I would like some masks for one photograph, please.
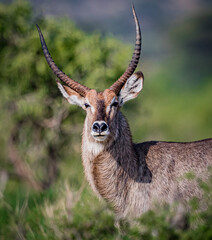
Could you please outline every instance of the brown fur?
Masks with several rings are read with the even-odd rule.
[[[135,144],[132,141],[130,130],[127,122],[123,115],[119,112],[119,108],[127,101],[136,97],[143,87],[143,75],[141,72],[133,73],[137,66],[139,60],[141,47],[141,37],[139,23],[133,6],[132,8],[136,27],[136,44],[131,62],[123,75],[108,89],[103,92],[99,93],[84,86],[74,81],[62,72],[56,65],[51,57],[42,34],[39,27],[37,26],[44,54],[49,65],[57,77],[70,87],[62,86],[58,80],[57,84],[62,94],[71,104],[75,104],[82,107],[87,113],[86,119],[84,125],[82,144],[82,156],[85,174],[92,188],[97,195],[105,199],[114,206],[118,218],[124,218],[128,216],[136,217],[154,206],[156,200],[160,203],[166,202],[171,203],[176,200],[186,201],[193,196],[201,197],[201,192],[196,181],[185,179],[186,173],[190,172],[194,173],[196,177],[204,180],[208,178],[207,168],[212,164],[212,139],[189,143],[150,142]]]
[[[136,97],[141,90],[143,85],[143,79],[141,74],[134,74],[127,82],[117,97],[113,91],[107,89],[103,92],[97,93],[96,90],[89,90],[84,98],[78,96],[78,103],[76,99],[77,95],[66,89],[69,94],[68,99],[71,98],[85,109],[87,113],[84,125],[82,140],[82,157],[85,175],[91,187],[98,197],[103,198],[113,206],[116,213],[116,218],[120,219],[128,217],[137,217],[146,211],[152,208],[156,202],[160,204],[165,203],[172,203],[176,201],[181,201],[184,203],[194,196],[201,198],[202,194],[198,184],[197,179],[207,180],[209,176],[208,167],[212,165],[212,139],[208,139],[200,141],[187,143],[162,142],[156,141],[146,142],[137,144],[133,143],[130,130],[127,121],[120,111],[120,107],[125,102]],[[106,138],[100,141],[91,135],[94,121],[104,121],[108,126],[109,131]],[[185,176],[189,174],[196,176],[190,179]],[[114,101],[118,101],[118,105],[113,106]],[[85,103],[89,103],[89,107],[85,107]],[[63,94],[67,98],[66,94],[62,90]]]
[[[89,137],[90,133],[84,129],[88,128],[84,126],[82,146],[82,156],[86,175],[91,186],[97,194],[113,205],[118,218],[125,218],[126,216],[137,217],[152,207],[156,201],[160,203],[166,202],[171,203],[176,200],[186,201],[193,196],[202,196],[196,180],[185,179],[187,173],[194,173],[197,178],[207,179],[207,169],[212,163],[212,139],[188,143],[156,142],[148,142],[133,144],[130,131],[127,121],[119,111],[111,127],[111,132],[118,132],[115,138],[115,134],[107,142],[103,144],[101,151],[96,154],[89,152],[85,143],[84,138]],[[91,137],[89,141],[95,141]]]

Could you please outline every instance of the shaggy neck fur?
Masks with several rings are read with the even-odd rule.
[[[113,206],[116,214],[116,219],[132,217],[139,217],[140,215],[153,207],[155,203],[172,203],[179,200],[184,202],[195,196],[201,198],[202,192],[196,180],[197,179],[207,180],[209,176],[207,168],[212,165],[212,139],[206,139],[201,141],[186,143],[164,142],[151,141],[135,144],[133,143],[128,123],[122,114],[119,111],[113,122],[109,124],[111,133],[106,142],[98,142],[94,140],[90,133],[89,127],[91,125],[86,117],[84,126],[82,144],[82,156],[85,174],[89,183],[96,195],[103,198]],[[190,180],[184,178],[188,172],[195,173],[196,179]]]
[[[132,141],[131,133],[127,122],[124,116],[119,111],[116,117],[112,124],[110,124],[111,136],[106,142],[98,142],[94,140],[90,134],[90,129],[86,128],[89,126],[88,119],[85,120],[82,144],[82,155],[85,174],[90,185],[94,191],[98,196],[103,198],[113,205],[117,214],[126,212],[127,215],[130,199],[130,193],[132,184],[144,182],[145,183],[151,182],[151,174],[146,165],[145,160],[141,155],[136,152],[136,148]]]

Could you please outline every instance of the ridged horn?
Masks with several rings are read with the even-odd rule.
[[[40,38],[41,43],[43,52],[47,62],[49,66],[52,70],[55,75],[62,81],[68,85],[69,87],[77,92],[82,96],[84,97],[86,94],[90,89],[87,87],[75,81],[69,77],[57,67],[57,66],[54,62],[49,52],[46,44],[42,33],[38,25],[36,24]]]
[[[118,94],[123,86],[126,82],[129,77],[133,74],[138,64],[140,56],[141,50],[141,33],[139,24],[134,7],[132,4],[132,10],[136,27],[136,41],[134,51],[131,62],[130,63],[128,67],[124,73],[110,88],[110,90],[112,90],[117,94]]]

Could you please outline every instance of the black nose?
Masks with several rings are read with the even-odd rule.
[[[99,133],[99,134],[103,132],[108,130],[108,124],[107,126],[106,122],[101,121],[98,121],[94,122],[94,123],[92,127],[92,130],[95,132]]]

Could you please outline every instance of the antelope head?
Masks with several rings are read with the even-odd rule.
[[[143,76],[142,72],[134,73],[139,61],[141,49],[141,35],[139,23],[136,15],[134,7],[132,7],[133,14],[136,27],[136,42],[134,52],[130,63],[126,70],[120,78],[109,88],[101,92],[97,92],[95,89],[91,89],[75,81],[63,73],[57,66],[54,62],[49,52],[40,28],[37,26],[43,51],[48,64],[52,70],[55,75],[66,85],[62,85],[58,79],[57,84],[62,94],[67,100],[70,104],[74,104],[79,106],[83,108],[86,112],[86,125],[92,139],[99,142],[103,142],[110,138],[110,136],[114,133],[114,129],[116,126],[115,122],[117,114],[119,111],[121,106],[127,101],[136,97],[141,90],[143,86]]]

